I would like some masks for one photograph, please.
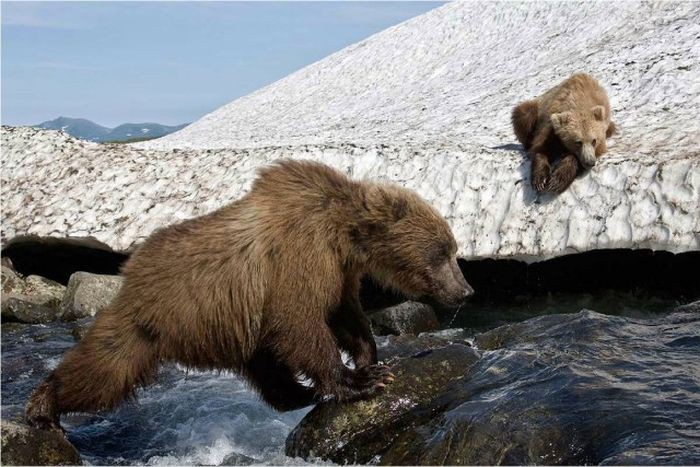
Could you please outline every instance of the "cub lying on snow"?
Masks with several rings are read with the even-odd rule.
[[[448,224],[438,212],[413,192],[393,185],[352,180],[327,166],[312,162],[282,161],[261,170],[248,195],[207,215],[157,230],[137,249],[123,268],[124,284],[111,305],[100,313],[84,338],[65,355],[61,363],[35,391],[27,404],[26,417],[31,426],[60,430],[59,414],[110,409],[134,393],[136,387],[153,382],[160,362],[175,361],[194,368],[234,370],[247,379],[270,405],[280,410],[293,410],[330,396],[341,402],[373,397],[395,378],[386,366],[378,365],[375,341],[359,300],[360,280],[365,273],[382,284],[415,299],[430,298],[446,306],[457,306],[473,292],[461,273],[456,259],[457,245]],[[355,370],[342,364],[340,349],[347,351],[354,360]],[[296,378],[302,373],[312,380],[313,388],[299,383]]]
[[[514,108],[512,114],[512,123],[516,136],[528,152],[532,161],[531,182],[534,190],[561,193],[569,186],[580,172],[594,166],[597,158],[607,151],[606,139],[616,133],[616,126],[611,120],[610,106],[607,94],[598,81],[588,74],[578,73],[533,100],[524,101]],[[553,170],[551,165],[560,158]]]

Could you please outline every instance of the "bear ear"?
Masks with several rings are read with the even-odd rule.
[[[618,133],[618,129],[616,124],[612,121],[611,120],[606,131],[606,137],[609,138],[614,135]]]
[[[605,110],[603,106],[601,105],[597,105],[591,109],[593,115],[596,120],[601,121],[605,118]]]
[[[559,113],[551,114],[550,119],[551,123],[555,131],[559,131],[562,127],[568,123],[570,119],[570,112],[563,112]]]
[[[378,216],[384,221],[398,221],[407,215],[409,208],[409,200],[399,194],[395,193],[389,186],[387,188],[377,185],[371,187],[367,190],[363,203],[366,211],[374,216]]]

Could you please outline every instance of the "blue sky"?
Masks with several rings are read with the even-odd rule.
[[[439,3],[419,2],[63,2],[2,2],[2,123],[13,125],[35,124],[60,116],[87,118],[107,127],[126,122],[152,122],[174,124],[192,121],[228,102],[277,80],[344,47],[393,25],[437,7]]]

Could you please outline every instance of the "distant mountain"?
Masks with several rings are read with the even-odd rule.
[[[60,117],[53,120],[44,122],[34,127],[46,129],[62,130],[75,137],[82,139],[94,141],[102,141],[110,133],[110,129],[99,125],[89,120],[84,119]]]
[[[113,141],[123,141],[137,138],[140,139],[145,138],[152,139],[161,137],[181,129],[188,125],[187,124],[183,124],[175,126],[168,126],[155,123],[144,123],[140,124],[126,123],[116,127],[109,132],[108,140]]]
[[[139,141],[158,138],[184,128],[187,124],[172,126],[163,125],[155,123],[126,123],[113,128],[104,127],[89,120],[84,119],[60,117],[53,120],[47,121],[37,125],[34,127],[46,129],[62,130],[74,137],[85,140],[100,142],[118,142]]]

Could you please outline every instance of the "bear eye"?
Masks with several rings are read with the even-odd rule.
[[[429,259],[430,263],[434,265],[439,265],[450,258],[450,245],[447,243],[442,243],[433,248]]]
[[[580,146],[582,145],[582,141],[580,140],[576,140],[576,145]]]
[[[592,143],[593,146],[596,146],[596,139],[593,139],[591,143]]]

